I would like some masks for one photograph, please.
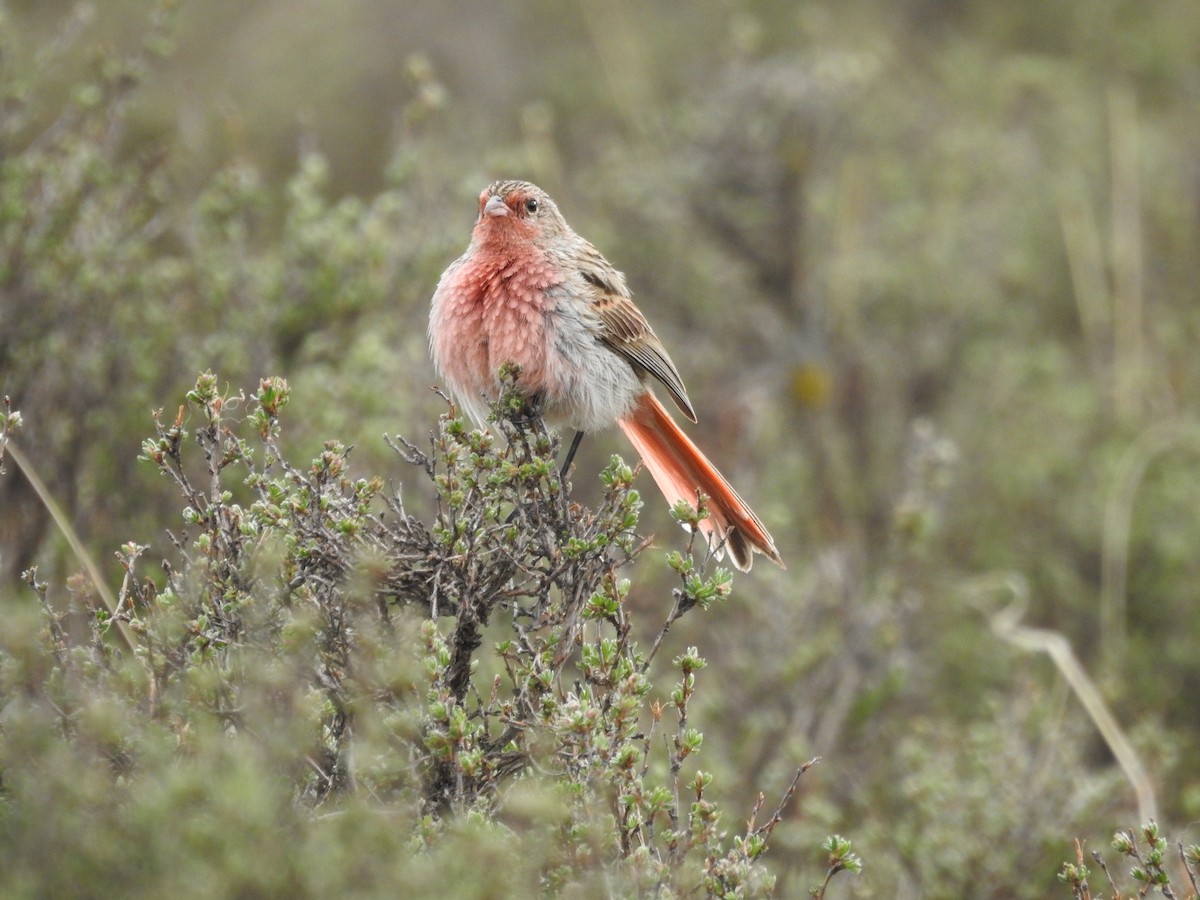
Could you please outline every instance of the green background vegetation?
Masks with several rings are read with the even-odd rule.
[[[691,430],[770,527],[789,568],[735,578],[733,600],[676,624],[668,657],[694,644],[709,662],[689,716],[706,734],[701,759],[733,824],[761,791],[780,797],[800,763],[819,754],[773,838],[768,860],[785,896],[819,880],[825,834],[850,835],[867,868],[830,888],[842,896],[1047,897],[1076,836],[1096,848],[1146,812],[1063,672],[996,616],[1013,601],[1026,603],[1022,624],[1066,639],[1151,778],[1165,835],[1193,844],[1200,811],[1200,530],[1196,396],[1200,386],[1200,18],[1191,2],[748,2],[634,3],[627,0],[390,3],[383,0],[55,4],[11,1],[0,5],[0,386],[25,419],[17,438],[115,586],[123,574],[113,554],[126,540],[151,545],[141,564],[173,555],[166,531],[182,525],[174,489],[137,455],[158,408],[167,422],[202,369],[237,391],[279,374],[292,386],[285,454],[308,460],[331,438],[352,446],[355,473],[407,482],[382,434],[426,435],[442,409],[424,344],[427,303],[441,269],[465,247],[479,190],[497,176],[530,178],[553,194],[571,223],[622,270],[684,375],[702,421]],[[200,800],[208,771],[171,763],[165,737],[128,733],[171,777],[124,818],[104,808],[105,779],[65,748],[18,797],[0,785],[0,818],[29,879],[74,857],[91,879],[115,828],[163,865],[155,828],[193,801],[203,812],[185,844],[197,869],[162,872],[163,879],[217,878],[201,861],[220,834],[257,834],[261,853],[220,857],[250,885],[335,892],[342,853],[395,852],[360,808],[305,830],[279,790],[271,754],[231,757]],[[36,667],[36,622],[21,612],[37,604],[19,574],[34,563],[61,605],[79,563],[10,458],[0,482],[0,585],[10,666]],[[646,482],[642,530],[659,538],[633,569],[628,604],[656,622],[670,604],[670,572],[656,560],[684,541]],[[502,871],[513,847],[465,823],[428,863],[431,886],[457,863]],[[599,502],[598,471],[625,445],[611,433],[587,440],[575,471],[575,499]],[[409,513],[432,515],[434,492],[417,482],[404,495]],[[57,808],[54,830],[37,837],[35,808]],[[199,739],[205,761],[225,753],[219,734]],[[289,853],[304,858],[304,873],[278,863]],[[0,741],[19,737],[0,717]]]

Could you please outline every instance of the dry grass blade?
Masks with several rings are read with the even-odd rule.
[[[118,638],[125,648],[133,653],[137,642],[125,622],[117,618],[118,603],[95,561],[85,546],[66,515],[52,495],[30,460],[16,444],[10,441],[7,445],[7,451],[31,485],[57,527],[86,571],[97,594],[111,618]]]
[[[1029,596],[1028,587],[1020,577],[1012,575],[978,579],[972,592],[978,594],[1002,591],[1011,595],[1010,603],[998,611],[988,614],[992,629],[1002,639],[1025,650],[1047,653],[1081,703],[1106,742],[1135,792],[1141,822],[1157,818],[1157,802],[1153,783],[1140,757],[1093,682],[1075,655],[1069,642],[1059,633],[1043,629],[1030,628],[1020,624],[1028,606]]]

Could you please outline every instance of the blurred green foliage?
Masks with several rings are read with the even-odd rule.
[[[167,420],[199,370],[211,368],[245,389],[269,371],[285,374],[298,398],[288,448],[308,459],[332,437],[355,448],[355,469],[399,479],[382,432],[422,433],[439,410],[423,345],[427,302],[439,272],[465,245],[478,190],[494,176],[529,177],[553,192],[572,224],[620,267],[678,362],[701,412],[696,435],[773,530],[790,570],[738,580],[738,603],[677,625],[679,642],[700,647],[721,690],[696,699],[692,716],[707,723],[703,756],[722,802],[782,790],[800,761],[822,754],[768,855],[786,896],[808,850],[833,830],[850,836],[869,863],[863,877],[834,884],[848,894],[1045,896],[1076,834],[1098,843],[1136,816],[1131,787],[1113,776],[1110,754],[1050,664],[998,639],[988,623],[997,603],[970,590],[977,578],[1016,573],[1030,586],[1030,623],[1062,633],[1099,686],[1151,771],[1166,824],[1200,818],[1200,665],[1197,445],[1200,231],[1200,19],[1186,0],[1000,4],[968,0],[777,2],[443,4],[234,2],[61,4],[8,1],[0,9],[0,390],[24,416],[18,441],[115,582],[123,574],[112,553],[131,539],[166,557],[179,513],[167,485],[135,460],[153,408]],[[33,647],[20,571],[36,561],[55,586],[80,565],[8,458],[0,486],[0,572],[8,645]],[[99,859],[110,799],[87,742],[57,746],[69,759],[27,788],[79,812],[76,858]],[[240,816],[275,839],[276,808],[222,811],[222,793],[270,768],[250,754],[220,772],[231,784],[200,799],[205,816]],[[463,823],[455,836],[475,859],[510,851],[505,839]],[[663,575],[634,570],[633,606],[662,603]],[[601,435],[584,445],[577,472],[599,472],[615,443]],[[649,503],[644,522],[670,550],[679,538],[665,511]],[[151,840],[166,797],[145,797],[138,840]],[[325,823],[371,845],[370,813]],[[1033,760],[1040,790],[1026,790],[1014,760]],[[28,893],[52,870],[31,859]],[[594,481],[577,476],[580,499],[596,500]],[[431,497],[413,491],[411,510],[430,510]],[[986,870],[989,885],[959,878]]]

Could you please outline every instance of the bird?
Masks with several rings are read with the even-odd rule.
[[[634,447],[646,469],[670,506],[684,500],[695,510],[703,493],[708,514],[698,525],[713,553],[727,552],[735,568],[749,572],[756,552],[786,568],[771,535],[758,517],[680,427],[652,389],[661,386],[688,421],[698,420],[678,369],[632,297],[624,276],[590,243],[574,232],[546,191],[524,180],[497,180],[480,192],[477,216],[466,251],[445,269],[432,296],[428,335],[432,360],[456,404],[482,429],[501,388],[500,371],[506,364],[519,367],[516,386],[529,408],[537,410],[549,424],[577,429],[565,470],[583,434],[617,425]]]

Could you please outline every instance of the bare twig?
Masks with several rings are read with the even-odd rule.
[[[759,834],[765,838],[769,836],[782,819],[784,811],[792,799],[804,774],[821,761],[822,757],[818,756],[811,759],[799,767],[770,819],[761,826],[753,830],[754,834]]]
[[[1120,894],[1112,875],[1102,855],[1097,851],[1092,851],[1092,857],[1103,873],[1107,881],[1113,898],[1119,898]]]
[[[1182,865],[1192,887],[1193,892],[1196,897],[1200,897],[1200,884],[1198,884],[1198,874],[1196,870],[1189,859],[1189,854],[1185,849],[1182,841],[1177,841],[1177,848],[1180,855]],[[1195,855],[1200,857],[1200,852]]]

